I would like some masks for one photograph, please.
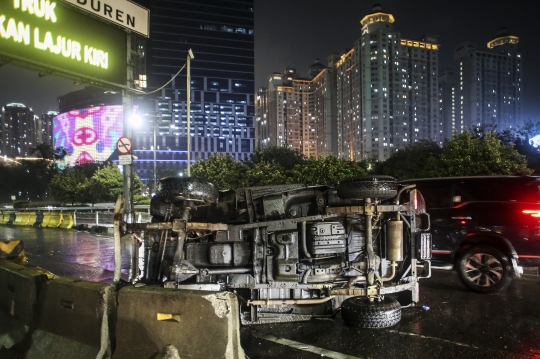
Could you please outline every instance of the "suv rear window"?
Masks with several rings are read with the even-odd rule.
[[[521,202],[540,203],[540,178],[530,177],[484,177],[480,178],[446,178],[414,181],[414,180],[406,181],[410,183],[416,183],[418,188],[424,196],[426,202],[427,208],[440,208],[451,207],[460,203],[475,201],[490,201]]]

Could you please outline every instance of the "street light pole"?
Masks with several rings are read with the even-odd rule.
[[[156,121],[157,121],[157,117],[155,117],[153,123],[153,153],[154,159],[153,157],[154,175],[154,189],[153,187],[154,193],[156,192],[157,184],[157,167],[156,162],[157,164],[156,155],[156,130],[157,126]]]
[[[128,31],[126,38],[127,55],[126,62],[128,64],[127,69],[127,80],[126,88],[122,92],[123,118],[123,135],[129,138],[131,138],[132,133],[130,119],[133,112],[133,95],[129,89],[133,89],[133,68],[131,58],[131,33]],[[132,162],[129,164],[123,165],[123,186],[124,208],[124,220],[127,222],[132,222],[134,215],[133,192],[133,165]]]
[[[195,58],[191,49],[189,49],[187,57],[187,101],[186,99],[187,105],[187,176],[190,177],[190,156],[191,144],[190,123],[190,113],[191,91],[191,86],[190,65],[190,61]]]

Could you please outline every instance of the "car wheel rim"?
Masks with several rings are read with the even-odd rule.
[[[494,256],[484,253],[477,253],[468,257],[465,262],[465,273],[468,279],[473,283],[479,286],[488,287],[498,284],[502,278],[504,269],[502,263]]]

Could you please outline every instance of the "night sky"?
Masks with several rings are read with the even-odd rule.
[[[499,27],[507,27],[510,33],[521,37],[519,46],[524,66],[524,87],[523,119],[540,120],[540,40],[539,1],[523,0],[467,0],[442,1],[424,0],[388,0],[379,2],[385,11],[394,14],[394,31],[400,32],[403,38],[416,39],[426,34],[438,35],[441,48],[439,55],[439,68],[452,67],[453,47],[463,41],[468,40],[477,42],[480,49],[485,49],[485,44],[496,36]],[[267,87],[267,77],[274,72],[279,72],[285,67],[295,67],[302,76],[308,75],[306,70],[318,57],[324,65],[330,53],[339,53],[353,46],[361,31],[360,19],[371,11],[375,2],[362,0],[255,0],[255,87]],[[52,76],[41,78],[34,72],[6,65],[0,68],[0,103],[21,102],[33,108],[36,113],[57,109],[57,97],[82,87],[73,86],[73,82]]]

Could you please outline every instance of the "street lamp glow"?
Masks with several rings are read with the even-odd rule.
[[[536,136],[530,139],[530,144],[535,147],[539,147],[540,145],[540,135],[536,135]]]
[[[142,117],[137,113],[135,112],[131,114],[130,118],[130,122],[133,127],[139,128],[141,125],[143,121],[142,122]]]

